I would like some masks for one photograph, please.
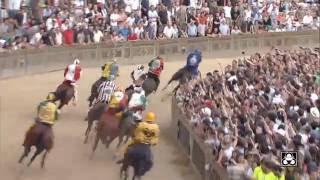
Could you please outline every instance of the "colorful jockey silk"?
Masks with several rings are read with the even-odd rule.
[[[140,93],[136,92],[133,93],[130,100],[128,105],[129,109],[136,107],[143,106],[141,107],[145,107],[146,105],[147,100],[145,96],[145,92],[142,90]]]
[[[115,77],[119,75],[119,65],[117,63],[113,62],[109,62],[107,63],[103,66],[102,67],[102,77],[112,80],[114,80]]]
[[[80,65],[76,64],[71,64],[67,66],[64,73],[65,80],[74,83],[79,80],[81,75],[81,70],[82,72]]]
[[[40,122],[45,123],[51,125],[53,125],[57,119],[57,106],[53,103],[49,101],[43,101],[45,102],[41,102],[38,107],[38,117]]]
[[[195,51],[189,54],[187,58],[187,61],[186,68],[192,72],[192,74],[197,75],[198,75],[199,70],[198,72],[199,63],[200,64],[202,60],[202,56],[200,51],[196,50]]]
[[[149,67],[149,73],[151,73],[159,77],[164,68],[164,63],[163,59],[159,58],[157,58],[152,60],[151,60],[148,65]]]
[[[126,101],[125,94],[122,92],[116,91],[118,92],[116,92],[113,94],[109,103],[109,107],[112,108],[118,109],[119,108],[121,109],[126,106],[126,102],[124,101]]]
[[[150,123],[143,121],[144,122],[140,122],[134,132],[134,136],[133,140],[135,144],[138,143],[142,143],[151,145],[155,145],[158,143],[160,131],[159,126],[156,124]]]

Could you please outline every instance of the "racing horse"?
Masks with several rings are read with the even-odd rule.
[[[156,78],[151,75],[147,75],[147,77],[143,82],[142,87],[145,92],[145,96],[148,97],[151,93],[156,92],[158,87],[156,81],[157,81]]]
[[[177,86],[176,86],[172,92],[173,93],[175,94],[176,92],[180,87],[182,85],[192,80],[193,79],[198,77],[198,75],[194,75],[186,66],[182,68],[181,68],[175,73],[173,75],[170,80],[169,80],[167,84],[162,90],[165,90],[173,81],[177,81],[179,82]],[[199,70],[198,73],[201,79],[201,73]]]
[[[62,107],[69,104],[70,100],[75,98],[75,91],[74,87],[70,82],[66,81],[63,82],[63,83],[58,86],[55,92],[53,92],[55,96],[54,102],[59,101],[60,101],[60,103],[58,107],[58,113],[62,108]]]
[[[145,175],[148,171],[150,171],[153,166],[153,159],[151,150],[150,145],[139,143],[140,144],[131,145],[133,146],[129,147],[128,151],[125,156],[121,166],[120,173],[120,178],[126,180],[128,179],[128,170],[130,166],[133,167],[134,171],[134,176],[133,174],[132,180],[141,180],[141,177]]]
[[[52,128],[51,126],[43,123],[37,122],[27,131],[23,144],[24,148],[24,151],[22,155],[19,160],[19,163],[22,163],[25,157],[27,157],[31,150],[31,147],[34,146],[36,147],[36,152],[35,152],[27,166],[30,166],[37,156],[45,150],[45,152],[42,157],[41,164],[41,168],[44,168],[45,164],[45,161],[47,154],[52,149],[53,145],[53,141],[54,137],[53,133]]]
[[[141,85],[144,91],[145,91],[145,95],[146,97],[150,95],[152,93],[156,91],[158,87],[157,86],[156,79],[157,78],[152,75],[147,73],[143,75],[136,81],[135,82],[136,85]],[[133,84],[127,88],[126,89],[125,91],[129,98],[130,99],[132,94],[134,90]]]
[[[99,120],[106,109],[107,108],[107,104],[103,103],[97,103],[90,109],[86,118],[85,119],[88,123],[87,130],[86,128],[84,144],[87,144],[88,140],[92,127],[92,126],[94,122]]]
[[[92,151],[92,157],[97,147],[100,140],[105,145],[107,149],[116,137],[117,138],[120,134],[120,122],[121,114],[118,118],[118,110],[109,107],[102,113],[101,117],[98,122],[96,130],[97,130],[95,139]],[[128,98],[126,94],[124,98],[121,103],[127,104],[127,102]],[[117,146],[117,149],[119,149],[122,142],[121,142],[119,138],[119,142]]]

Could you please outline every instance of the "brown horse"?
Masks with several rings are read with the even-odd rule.
[[[102,115],[97,125],[97,130],[95,139],[92,151],[92,157],[98,145],[100,139],[102,143],[105,144],[106,148],[109,148],[110,144],[112,143],[114,139],[118,137],[120,133],[119,123],[120,123],[119,119],[116,116],[116,112],[114,109],[108,108],[108,110],[102,114]]]
[[[31,147],[34,146],[36,147],[36,151],[35,153],[28,164],[29,167],[31,164],[37,156],[45,150],[45,152],[42,158],[41,164],[41,168],[43,168],[45,164],[45,160],[48,152],[52,149],[53,145],[53,141],[54,137],[51,125],[43,124],[45,123],[36,122],[36,124],[34,125],[27,131],[23,145],[24,147],[24,151],[22,155],[19,160],[19,163],[22,163],[23,159],[27,157],[31,150]]]
[[[91,131],[94,121],[98,121],[99,120],[106,109],[107,108],[107,104],[103,103],[97,103],[90,109],[87,116],[85,120],[88,121],[88,125],[87,129],[85,133],[85,138],[84,143],[85,145],[88,141],[89,135]]]
[[[75,90],[73,86],[70,82],[65,81],[61,84],[60,84],[54,93],[56,97],[55,101],[60,101],[60,103],[58,107],[58,110],[62,110],[61,109],[64,105],[68,105],[69,101],[74,98],[75,98]]]

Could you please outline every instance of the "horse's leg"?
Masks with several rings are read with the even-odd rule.
[[[27,166],[30,166],[35,159],[44,149],[45,148],[41,148],[37,147],[37,148],[36,152],[35,152]]]
[[[128,143],[130,136],[131,135],[126,135],[126,138],[124,144]]]
[[[45,152],[42,157],[41,164],[41,168],[44,168],[45,164],[45,162],[48,151],[45,151]]]
[[[124,178],[122,179],[127,180],[128,178],[128,165],[124,163],[127,163],[125,162],[124,162],[121,167],[120,170],[121,175],[120,173],[120,175],[121,179],[124,174]]]
[[[89,136],[92,126],[93,123],[90,119],[88,122],[88,126],[86,132],[85,133],[85,137],[84,144],[87,144]]]
[[[123,142],[123,138],[125,134],[124,132],[120,132],[120,134],[118,138],[118,142],[117,149],[118,151],[120,147]]]
[[[172,92],[175,96],[177,91],[180,87],[180,84],[178,84],[174,89]]]
[[[109,136],[109,138],[106,142],[106,144],[105,144],[107,149],[108,149],[110,145],[116,137],[117,136]]]
[[[21,163],[22,163],[24,158],[27,157],[31,149],[31,147],[26,147],[25,146],[24,151],[18,162]]]
[[[60,114],[61,112],[62,107],[66,104],[64,103],[61,101],[60,100],[60,104],[59,104],[57,112]]]
[[[100,138],[99,134],[97,131],[96,135],[93,147],[91,157],[92,160],[95,151],[96,151]]]

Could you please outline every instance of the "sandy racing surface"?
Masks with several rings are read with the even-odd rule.
[[[63,109],[61,114],[59,120],[54,127],[55,139],[55,144],[53,149],[48,155],[45,169],[40,169],[40,157],[39,155],[29,169],[25,166],[32,154],[24,161],[24,165],[17,163],[18,159],[23,151],[22,143],[25,132],[32,123],[35,116],[37,106],[39,102],[44,100],[48,92],[54,90],[63,79],[63,72],[57,72],[4,80],[0,81],[0,164],[0,176],[2,180],[119,180],[119,167],[111,157],[115,152],[115,142],[108,150],[100,144],[92,161],[89,158],[93,139],[86,145],[83,144],[85,128],[88,126],[83,120],[87,112],[87,99],[91,85],[100,76],[100,65],[95,69],[84,69],[83,76],[79,83],[79,101],[76,107],[71,104]],[[165,69],[161,77],[161,84],[158,92],[150,97],[148,108],[156,113],[158,122],[161,128],[160,144],[153,149],[155,160],[155,167],[142,179],[147,180],[196,180],[198,179],[194,174],[187,161],[178,148],[172,137],[168,132],[168,128],[171,124],[170,100],[163,102],[159,101],[165,93],[160,91],[165,84],[174,72],[184,64],[184,62],[165,63]],[[218,62],[225,64],[230,63],[231,59],[216,59],[212,60],[204,59],[201,65],[202,72],[211,71],[216,68],[219,68]],[[120,76],[117,81],[123,88],[129,85],[129,74],[132,70],[134,66],[121,66],[120,71]]]

